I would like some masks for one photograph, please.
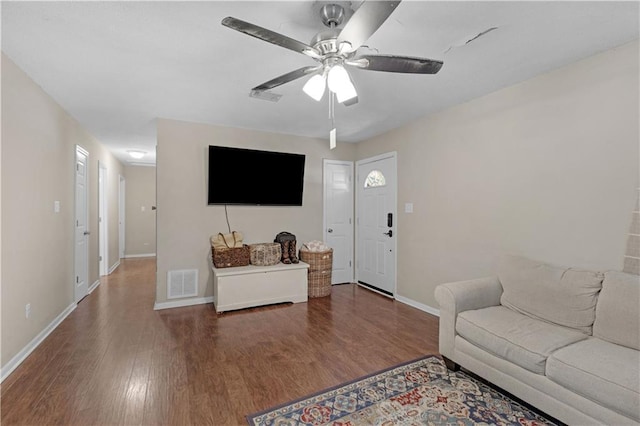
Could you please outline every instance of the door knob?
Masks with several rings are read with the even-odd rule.
[[[84,231],[84,233],[82,234],[86,235],[90,235],[90,231]]]
[[[331,229],[330,227],[327,231],[328,233],[332,233],[333,231],[332,227]]]
[[[386,236],[392,237],[393,235],[393,231],[391,230],[387,231],[389,232],[383,233],[383,235],[388,235]]]

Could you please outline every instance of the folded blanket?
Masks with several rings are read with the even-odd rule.
[[[308,242],[304,243],[301,249],[304,250],[311,252],[322,252],[330,250],[330,247],[326,245],[323,241],[315,240],[313,240]]]

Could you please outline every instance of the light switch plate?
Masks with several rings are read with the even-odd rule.
[[[54,211],[55,213],[59,213],[60,211],[60,201],[54,201]]]
[[[413,203],[405,203],[405,213],[413,213]]]

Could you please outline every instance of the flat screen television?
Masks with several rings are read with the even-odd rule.
[[[209,145],[208,162],[208,205],[230,204],[243,205],[288,206],[302,206],[304,181],[305,155],[298,154],[215,146]]]

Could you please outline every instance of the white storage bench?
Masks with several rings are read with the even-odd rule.
[[[279,264],[271,266],[259,266],[251,265],[239,267],[219,268],[212,266],[214,291],[214,303],[217,313],[233,310],[277,303],[288,302],[296,303],[308,301],[308,284],[307,279],[309,265],[303,262],[296,264]]]

